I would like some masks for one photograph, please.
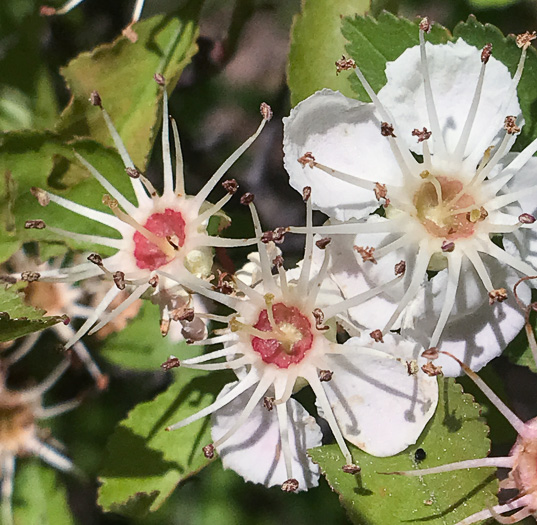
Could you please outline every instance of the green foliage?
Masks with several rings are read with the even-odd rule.
[[[471,15],[466,22],[458,23],[453,32],[454,39],[461,37],[467,42],[480,48],[487,43],[492,43],[492,50],[493,56],[505,64],[513,76],[520,58],[521,51],[517,46],[513,35],[505,37],[499,29],[491,24],[481,24]],[[534,47],[529,47],[524,70],[517,92],[525,123],[520,136],[515,143],[515,149],[520,150],[534,138],[537,130],[537,94],[535,87],[537,80],[537,52]]]
[[[95,90],[101,95],[103,106],[107,109],[135,164],[144,170],[159,126],[161,111],[159,87],[153,79],[154,73],[162,73],[166,79],[169,92],[173,89],[183,71],[198,48],[195,43],[198,33],[196,22],[199,6],[194,9],[186,8],[173,17],[156,16],[135,25],[139,40],[134,44],[124,37],[119,37],[114,43],[102,45],[88,53],[83,53],[67,65],[61,71],[73,95],[69,105],[63,113],[57,129],[61,135],[68,139],[74,136],[89,136],[104,144],[112,144],[111,137],[99,111],[88,103],[89,94]]]
[[[382,12],[377,19],[370,16],[364,16],[348,17],[343,20],[342,33],[349,42],[346,47],[347,52],[354,59],[375,92],[379,91],[386,83],[385,68],[386,63],[397,58],[408,48],[419,44],[419,18],[413,21],[395,16],[388,12]],[[447,42],[450,38],[449,30],[438,24],[434,24],[430,32],[427,36],[427,40],[435,44]],[[359,99],[365,102],[370,102],[369,98],[355,74],[351,71],[340,75],[350,79],[352,89]]]
[[[353,96],[346,79],[346,75],[336,75],[335,61],[339,59],[344,52],[345,40],[341,32],[341,17],[356,14],[364,14],[370,7],[370,0],[302,0],[302,12],[295,16],[291,32],[291,44],[287,71],[288,83],[291,93],[291,102],[293,106],[322,88],[329,88],[340,91],[348,96]]]
[[[474,469],[417,477],[408,477],[380,474],[390,472],[432,467],[466,459],[485,457],[489,451],[488,428],[480,418],[480,408],[469,395],[462,393],[461,387],[449,379],[439,381],[440,394],[438,407],[433,418],[416,444],[405,451],[393,457],[377,458],[353,448],[352,452],[355,460],[363,470],[356,477],[342,472],[341,467],[345,461],[336,444],[310,450],[311,457],[319,464],[329,483],[338,494],[353,523],[397,524],[412,521],[424,521],[431,524],[454,524],[465,517],[494,503],[498,484],[494,475],[494,469]],[[427,453],[426,459],[418,464],[414,456],[419,447]]]
[[[37,331],[47,328],[65,320],[66,316],[55,316],[43,317],[45,312],[27,305],[24,302],[24,294],[20,291],[21,285],[16,285],[9,287],[0,285],[0,342],[10,341]]]
[[[129,322],[126,328],[106,338],[100,354],[113,363],[120,366],[132,369],[154,371],[158,370],[160,365],[172,354],[182,356],[187,346],[184,341],[173,341],[170,334],[164,338],[160,333],[159,324],[159,307],[144,300],[142,305],[135,318]],[[173,323],[172,330],[180,327]]]
[[[37,459],[33,459],[18,462],[13,500],[14,521],[15,525],[37,524],[42,525],[70,525],[74,523],[69,507],[65,488],[58,481],[59,476],[54,470]]]
[[[107,455],[100,478],[102,483],[99,492],[99,504],[107,511],[121,512],[128,515],[158,509],[178,484],[206,466],[209,462],[202,453],[202,447],[211,442],[209,420],[205,418],[176,431],[166,432],[166,427],[193,414],[211,403],[224,384],[224,374],[218,373],[213,376],[204,372],[182,369],[177,372],[177,380],[164,392],[151,401],[137,405],[119,425],[107,444]]]
[[[489,8],[497,8],[510,6],[520,1],[521,0],[468,0],[469,4],[474,7],[482,9]]]

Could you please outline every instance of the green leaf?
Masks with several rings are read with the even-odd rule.
[[[182,9],[177,16],[156,16],[136,24],[134,28],[139,40],[134,44],[124,37],[119,37],[114,43],[102,45],[88,53],[83,53],[61,70],[73,96],[61,119],[57,131],[68,139],[77,136],[89,136],[103,144],[112,145],[112,140],[99,110],[87,102],[91,92],[97,90],[135,164],[144,169],[157,131],[160,125],[161,106],[158,86],[153,78],[155,73],[162,73],[167,80],[168,92],[174,88],[182,72],[197,50],[196,41],[198,33],[196,22],[200,2],[194,8],[188,7]]]
[[[455,28],[453,34],[455,38],[463,38],[466,42],[479,48],[483,47],[487,43],[492,43],[492,50],[493,56],[507,66],[513,76],[522,52],[517,46],[513,35],[505,37],[499,29],[490,24],[481,24],[471,15],[466,22],[459,23]],[[517,90],[520,104],[525,120],[525,124],[515,144],[515,149],[520,149],[531,142],[537,132],[537,94],[535,87],[537,80],[537,50],[531,46],[528,50],[524,71]]]
[[[93,141],[81,140],[70,144],[64,143],[58,135],[51,132],[21,131],[6,133],[0,136],[0,260],[7,260],[24,242],[33,241],[66,242],[70,247],[91,250],[92,245],[69,240],[48,230],[24,229],[24,223],[30,219],[42,219],[48,225],[75,231],[117,237],[114,230],[69,211],[52,202],[46,207],[40,206],[30,191],[30,187],[40,187],[79,203],[105,212],[109,211],[102,203],[102,195],[107,192],[74,158],[73,153],[75,149],[100,171],[128,198],[133,199],[133,190],[118,153]],[[110,250],[99,246],[98,252],[104,255],[110,254]]]
[[[504,352],[504,353],[512,363],[522,366],[525,366],[537,374],[537,365],[533,356],[533,354],[529,345],[525,330],[522,330],[512,342],[507,347]],[[532,324],[535,333],[536,322],[533,318]]]
[[[107,455],[100,478],[102,484],[99,490],[98,502],[104,510],[130,514],[133,510],[137,513],[157,510],[167,498],[179,482],[195,474],[210,462],[202,453],[202,447],[211,442],[208,417],[175,431],[165,432],[166,427],[200,410],[212,402],[225,383],[226,373],[209,374],[182,368],[177,374],[177,380],[164,392],[151,401],[137,405],[119,425],[107,445]]]
[[[474,7],[479,8],[485,9],[492,8],[506,7],[514,4],[520,1],[518,0],[468,0],[469,4]]]
[[[288,83],[291,93],[291,102],[293,106],[322,88],[329,88],[340,91],[347,96],[353,96],[346,79],[346,75],[336,75],[335,61],[339,59],[344,52],[345,40],[341,32],[341,17],[357,13],[362,14],[369,10],[370,0],[302,0],[302,12],[295,16],[291,32],[291,43],[287,71]]]
[[[101,355],[113,363],[123,367],[140,370],[158,370],[160,365],[167,360],[171,354],[182,355],[187,346],[184,341],[173,341],[170,334],[162,338],[159,325],[160,316],[158,306],[152,304],[148,301],[144,301],[135,318],[129,322],[126,328],[107,337],[100,351]]]
[[[485,457],[489,451],[488,428],[480,418],[480,408],[469,394],[462,394],[462,388],[451,379],[439,381],[439,404],[434,416],[417,443],[405,451],[393,457],[379,458],[371,456],[353,447],[352,451],[354,459],[362,468],[361,474],[355,477],[342,472],[341,467],[345,461],[336,444],[310,450],[311,457],[319,464],[329,483],[338,494],[352,521],[361,524],[395,525],[399,523],[424,522],[431,524],[453,524],[467,516],[495,503],[498,484],[492,468],[464,470],[419,477],[408,477],[380,474],[388,472],[427,468],[462,460]],[[426,459],[418,464],[415,459],[415,451],[421,447],[426,453]]]
[[[13,499],[14,521],[15,525],[33,524],[46,525],[69,525],[74,523],[68,504],[66,491],[63,485],[59,483],[58,476],[54,470],[37,459],[18,462],[15,480],[15,489]]]
[[[373,89],[376,93],[386,84],[385,67],[387,62],[395,60],[408,48],[419,44],[419,19],[412,21],[398,17],[388,12],[382,12],[377,19],[370,16],[364,16],[348,17],[343,20],[342,33],[349,42],[346,47],[347,52],[354,59]],[[434,44],[447,42],[450,38],[449,30],[438,24],[434,24],[430,32],[427,36],[427,40]],[[369,98],[353,71],[340,74],[349,79],[356,97],[365,102],[370,102]]]
[[[67,319],[65,316],[55,316],[43,317],[45,312],[34,308],[24,303],[24,295],[20,290],[20,284],[8,287],[0,285],[0,342],[6,342],[52,326]]]

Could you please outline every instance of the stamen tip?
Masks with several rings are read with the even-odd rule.
[[[98,91],[95,90],[91,92],[89,100],[92,105],[98,107],[102,109],[102,100]]]
[[[215,448],[213,444],[209,444],[205,446],[202,448],[204,456],[208,459],[213,459],[215,455]]]
[[[273,116],[273,112],[271,108],[267,103],[263,102],[260,106],[260,112],[262,116],[265,121],[269,121],[271,120]]]
[[[483,48],[481,54],[481,59],[482,63],[486,64],[489,60],[492,53],[492,43],[487,43]]]
[[[158,85],[162,87],[165,86],[165,77],[160,73],[155,73],[154,75],[154,79]]]
[[[293,478],[291,478],[287,480],[281,485],[281,490],[285,492],[296,492],[299,487],[299,481]]]
[[[432,25],[428,17],[423,17],[420,22],[419,27],[420,30],[426,33],[429,33],[431,30]]]
[[[50,16],[55,15],[57,11],[56,8],[49,6],[44,5],[40,7],[40,11],[39,12],[41,16]]]
[[[27,229],[45,229],[46,225],[44,221],[42,220],[27,220],[25,223],[24,228]]]
[[[357,465],[353,464],[347,464],[342,467],[342,471],[345,473],[353,475],[357,474],[361,471],[361,467]]]
[[[40,188],[36,187],[31,187],[30,190],[31,194],[35,197],[40,205],[44,207],[48,205],[50,202],[50,198],[47,192],[44,190]]]
[[[356,68],[356,62],[351,58],[347,59],[343,54],[340,60],[335,61],[336,70],[336,74],[343,72],[341,71],[345,71]]]
[[[168,359],[168,360],[161,364],[161,368],[167,371],[172,369],[175,368],[180,367],[181,364],[179,359],[172,355]]]
[[[248,192],[243,195],[242,195],[240,199],[240,203],[243,205],[248,205],[253,202],[255,197],[253,193]]]

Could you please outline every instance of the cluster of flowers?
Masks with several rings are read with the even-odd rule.
[[[463,371],[479,382],[474,372],[500,353],[527,322],[515,299],[529,300],[529,279],[520,284],[517,298],[511,291],[521,275],[528,278],[536,273],[534,218],[536,185],[532,180],[537,139],[519,153],[509,153],[523,124],[516,92],[533,35],[525,34],[516,39],[522,54],[514,77],[492,54],[491,44],[479,51],[461,40],[438,46],[425,42],[431,25],[426,18],[420,23],[419,43],[386,66],[387,84],[376,94],[354,61],[343,58],[336,63],[337,71],[354,70],[372,101],[365,104],[325,89],[298,104],[284,121],[284,154],[291,185],[304,196],[307,225],[263,231],[251,193],[243,194],[239,201],[250,208],[255,234],[253,239],[230,239],[208,234],[208,223],[239,190],[235,179],[222,181],[229,168],[254,141],[272,115],[269,105],[261,104],[262,121],[256,132],[222,165],[195,196],[185,194],[178,129],[171,119],[175,148],[175,176],[172,166],[165,78],[154,76],[163,89],[162,157],[164,169],[162,196],[134,165],[96,91],[90,102],[101,110],[131,182],[138,203],[131,202],[81,156],[76,156],[107,191],[102,202],[112,213],[90,209],[38,188],[31,190],[43,206],[54,204],[115,229],[120,239],[64,231],[38,220],[27,221],[27,228],[48,229],[71,238],[118,250],[108,259],[92,253],[83,264],[17,274],[23,280],[45,283],[73,283],[100,276],[111,285],[77,332],[68,335],[65,346],[80,351],[80,339],[112,322],[141,297],[160,305],[162,334],[166,336],[171,323],[181,323],[184,337],[197,346],[223,345],[220,349],[188,359],[172,356],[162,365],[165,370],[181,367],[203,370],[234,370],[237,380],[225,386],[212,404],[167,429],[172,431],[211,414],[212,442],[202,449],[206,457],[220,456],[224,464],[248,480],[294,492],[316,486],[320,472],[305,451],[322,443],[322,431],[315,419],[292,396],[308,384],[315,396],[319,416],[325,419],[345,459],[341,469],[350,476],[359,472],[346,442],[376,456],[391,456],[414,444],[437,406],[437,374],[458,375]],[[508,484],[522,495],[512,503],[485,510],[461,522],[470,523],[517,508],[517,520],[534,512],[535,423],[522,424],[503,404],[500,408],[521,436],[510,457],[442,467],[429,472],[484,465],[513,468]],[[248,264],[234,276],[213,277],[213,247],[229,248],[256,245]],[[286,270],[278,245],[288,233],[305,235],[304,257],[295,269]],[[204,312],[198,297],[209,299],[233,311],[226,316]],[[313,227],[312,209],[322,210],[330,219],[324,226]],[[227,194],[214,205],[206,200],[221,181]],[[95,378],[101,377],[91,358],[83,358]],[[206,321],[223,325],[208,337]],[[500,403],[489,388],[479,383],[495,403]]]

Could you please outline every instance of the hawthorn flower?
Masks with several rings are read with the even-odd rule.
[[[50,328],[64,344],[73,339],[76,332],[70,322],[75,319],[87,319],[94,310],[81,302],[85,295],[85,291],[81,288],[65,282],[43,282],[36,279],[37,275],[57,271],[61,266],[62,261],[59,259],[51,263],[47,262],[40,264],[35,260],[20,251],[9,260],[6,266],[26,269],[22,278],[29,282],[23,291],[26,303],[36,308],[43,310],[50,316],[65,316],[65,322],[56,324]],[[100,389],[105,389],[108,383],[108,378],[101,371],[83,342],[79,340],[72,345],[72,349],[91,375]],[[21,342],[9,355],[2,358],[1,362],[8,366],[17,361],[29,353],[38,341],[43,332],[39,331],[30,334],[23,338]]]
[[[39,438],[39,428],[36,420],[51,418],[66,412],[78,406],[79,400],[74,400],[43,408],[42,400],[45,393],[53,387],[69,366],[69,360],[64,360],[43,382],[36,386],[25,390],[11,390],[6,385],[6,373],[4,368],[0,375],[0,483],[2,498],[2,523],[6,525],[13,523],[11,501],[12,497],[16,458],[34,454],[56,469],[66,472],[75,470],[74,466],[70,460],[57,450]]]
[[[103,196],[103,203],[113,213],[107,213],[86,207],[41,189],[32,188],[41,205],[56,204],[72,212],[112,228],[120,234],[119,238],[77,233],[46,225],[41,221],[28,221],[26,227],[35,227],[36,222],[54,232],[72,239],[117,249],[114,255],[104,258],[97,254],[90,254],[87,262],[69,267],[36,273],[33,280],[52,282],[78,282],[101,274],[112,284],[101,301],[74,336],[70,338],[66,346],[71,347],[86,333],[92,334],[114,319],[140,298],[147,297],[161,307],[161,333],[167,335],[171,319],[188,323],[193,320],[192,297],[178,282],[193,274],[202,279],[211,275],[214,247],[246,246],[255,242],[247,239],[233,239],[211,236],[206,232],[209,218],[216,216],[237,190],[237,183],[231,179],[222,184],[228,193],[214,205],[205,200],[232,165],[257,137],[271,116],[271,109],[264,103],[261,107],[263,118],[256,132],[228,158],[195,196],[185,195],[182,158],[177,127],[172,119],[172,126],[175,142],[176,167],[174,180],[170,151],[168,121],[168,98],[164,89],[162,145],[164,173],[164,187],[162,195],[158,194],[151,183],[134,165],[98,94],[93,92],[91,102],[100,108],[131,181],[137,201],[134,205],[118,191],[113,185],[79,154],[74,154],[109,194]],[[131,293],[111,311],[106,310],[125,290]],[[174,276],[173,281],[157,274],[163,270]],[[155,75],[159,85],[164,86],[162,75]]]
[[[339,270],[333,273],[341,286],[356,294],[356,289],[376,282],[396,260],[404,259],[409,271],[399,290],[383,295],[384,306],[375,310],[383,334],[400,327],[430,346],[449,350],[476,370],[496,356],[519,331],[524,321],[508,292],[520,275],[536,274],[532,239],[537,186],[532,178],[537,162],[532,156],[537,150],[537,139],[518,154],[509,153],[523,122],[516,94],[528,47],[535,35],[521,35],[516,41],[523,50],[513,78],[505,66],[493,57],[490,43],[480,51],[460,40],[440,46],[424,42],[429,22],[425,18],[420,25],[420,45],[409,49],[386,67],[387,83],[377,95],[353,61],[338,61],[340,68],[353,68],[373,102],[368,104],[346,98],[342,94],[324,89],[297,105],[285,122],[284,159],[292,187],[312,186],[315,206],[330,216],[333,224],[316,229],[321,235],[342,235]],[[442,357],[440,361],[448,375],[458,375],[461,368]],[[360,311],[349,312],[355,321]],[[305,228],[290,228],[295,232],[303,233]],[[383,213],[369,215],[380,207]]]
[[[68,0],[63,6],[59,8],[43,5],[40,9],[40,14],[43,16],[62,15],[67,13],[84,1],[85,0]],[[136,0],[131,20],[127,27],[123,30],[123,34],[133,42],[136,42],[138,37],[136,33],[132,28],[132,27],[140,18],[145,0]]]
[[[345,301],[327,278],[330,256],[328,250],[318,271],[312,272],[314,244],[325,249],[327,240],[321,239],[314,243],[310,189],[305,187],[304,193],[308,208],[306,245],[303,263],[296,270],[284,271],[281,255],[270,261],[271,242],[267,245],[258,240],[260,279],[250,267],[245,279],[254,281],[250,286],[237,276],[233,280],[237,293],[226,294],[204,287],[191,278],[188,286],[193,290],[234,310],[229,317],[212,317],[228,325],[213,338],[195,343],[201,345],[225,344],[223,349],[180,361],[172,356],[162,367],[169,368],[180,366],[203,370],[235,370],[238,380],[224,387],[212,405],[167,428],[174,431],[212,413],[212,443],[203,448],[207,457],[212,457],[215,451],[221,456],[224,467],[233,469],[247,480],[269,486],[278,484],[286,491],[304,490],[317,485],[318,469],[306,455],[307,448],[321,445],[321,431],[316,422],[291,395],[308,384],[314,392],[320,416],[325,418],[345,459],[342,471],[353,474],[358,471],[345,440],[374,455],[385,456],[398,453],[416,440],[434,411],[437,401],[437,381],[416,368],[421,346],[389,333],[382,342],[369,336],[351,338],[343,344],[334,343],[333,320],[346,312],[347,308],[381,292],[385,286]],[[254,204],[248,199],[258,239],[270,237],[263,235]],[[273,264],[277,269],[277,276],[270,271]]]
[[[446,352],[445,355],[458,361],[462,369],[474,382],[501,413],[518,433],[517,439],[507,457],[490,457],[461,461],[432,468],[390,473],[408,476],[421,476],[471,468],[492,467],[511,469],[507,478],[500,480],[500,490],[516,490],[517,494],[505,503],[496,505],[478,512],[460,521],[455,525],[468,525],[492,518],[501,523],[515,524],[529,516],[537,517],[537,417],[523,423],[486,384],[480,377],[454,356]],[[535,347],[535,340],[532,333],[533,342],[532,346]],[[501,515],[510,512],[509,516]]]

